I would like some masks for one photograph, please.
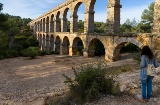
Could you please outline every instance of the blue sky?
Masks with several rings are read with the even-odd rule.
[[[8,14],[16,16],[20,16],[23,18],[29,18],[34,19],[38,17],[44,13],[50,10],[59,4],[65,1],[66,0],[0,0],[1,3],[4,4],[4,8],[2,12],[4,13],[8,13]],[[129,18],[131,21],[134,17],[137,21],[140,21],[141,17],[141,15],[144,9],[147,9],[150,4],[151,3],[155,1],[156,0],[120,0],[122,6],[121,11],[121,23],[123,23]],[[106,5],[108,4],[107,0],[97,0],[95,4],[95,21],[104,22],[106,22],[107,12]],[[84,5],[81,5],[78,10],[78,12],[79,20],[83,20],[84,16]],[[70,14],[68,11],[68,18]]]

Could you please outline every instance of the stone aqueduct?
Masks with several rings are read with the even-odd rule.
[[[78,41],[82,41],[84,49],[83,50],[83,56],[88,57],[94,56],[94,47],[96,40],[100,40],[104,46],[105,50],[105,59],[110,61],[119,59],[119,52],[123,45],[128,42],[132,43],[136,45],[141,48],[143,45],[147,45],[151,46],[153,37],[159,33],[159,29],[160,15],[159,17],[160,12],[159,10],[160,4],[160,0],[156,0],[155,8],[154,21],[153,32],[151,33],[131,33],[125,34],[120,33],[120,8],[122,7],[120,4],[120,0],[108,0],[107,11],[107,19],[106,28],[107,32],[105,33],[94,33],[94,5],[96,2],[96,0],[66,0],[66,1],[34,20],[29,23],[30,27],[34,29],[34,34],[37,38],[40,44],[41,50],[52,51],[59,51],[61,55],[62,54],[71,56],[76,55],[76,54],[78,50]],[[79,6],[83,3],[85,7],[84,18],[84,33],[79,33],[77,32],[78,28],[78,17],[77,13]],[[70,32],[67,32],[67,13],[69,9],[71,14],[70,17]]]

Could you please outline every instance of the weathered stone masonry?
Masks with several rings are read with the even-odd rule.
[[[106,33],[102,33],[100,34],[94,33],[94,13],[95,15],[94,6],[97,0],[66,0],[65,2],[56,7],[42,15],[36,19],[29,23],[30,27],[34,30],[34,34],[37,38],[40,44],[39,45],[41,49],[41,50],[52,51],[59,51],[61,55],[62,54],[68,55],[72,56],[77,54],[78,48],[77,50],[78,41],[82,41],[84,47],[83,52],[83,56],[90,57],[94,55],[94,45],[96,40],[100,40],[104,46],[105,48],[105,59],[110,61],[119,59],[119,52],[123,45],[128,42],[132,43],[136,45],[141,48],[144,45],[149,45],[149,47],[152,43],[153,34],[155,36],[159,34],[160,24],[159,25],[160,19],[160,0],[156,0],[155,9],[154,20],[153,33],[146,33],[141,34],[141,33],[136,34],[138,33],[121,34],[120,31],[120,8],[123,6],[120,4],[120,0],[108,0],[107,11],[106,28],[107,32]],[[78,17],[77,13],[79,6],[83,3],[85,7],[84,18],[84,33],[78,33]],[[67,12],[70,10],[71,15],[70,16],[70,32],[67,32]]]

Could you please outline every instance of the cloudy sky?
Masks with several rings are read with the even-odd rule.
[[[8,13],[8,14],[16,16],[20,16],[23,18],[27,18],[36,19],[37,17],[50,10],[59,4],[65,1],[66,0],[0,0],[0,2],[4,5],[3,10],[2,12],[4,13]],[[137,21],[140,21],[141,17],[141,15],[144,9],[147,9],[150,4],[151,3],[155,1],[156,0],[121,0],[121,6],[122,4],[121,13],[121,23],[124,23],[128,17],[131,21],[134,17]],[[108,5],[107,0],[97,0],[95,4],[95,21],[104,22],[106,22],[106,15],[107,11],[106,7],[107,3]],[[78,11],[78,15],[80,20],[83,20],[84,16],[84,6],[83,4],[79,7]],[[68,14],[68,18],[70,14],[70,12],[69,11]]]

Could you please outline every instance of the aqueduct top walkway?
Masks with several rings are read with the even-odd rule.
[[[107,14],[106,33],[94,33],[94,6],[96,2],[96,0],[66,0],[65,2],[56,7],[37,18],[29,23],[30,27],[34,30],[34,35],[38,37],[37,38],[40,43],[41,50],[53,51],[60,52],[60,54],[76,55],[79,50],[79,42],[82,42],[80,46],[83,46],[83,56],[93,56],[95,51],[94,50],[94,46],[97,40],[102,41],[100,42],[104,45],[105,51],[105,59],[108,60],[117,60],[119,57],[119,52],[123,45],[128,42],[132,43],[136,45],[141,48],[144,45],[151,45],[152,43],[153,35],[155,35],[159,33],[159,26],[160,18],[159,14],[160,0],[157,0],[155,6],[154,25],[153,29],[155,33],[146,33],[148,34],[142,33],[132,33],[124,34],[120,33],[120,8],[122,7],[120,4],[120,0],[108,0],[107,11],[108,9]],[[78,33],[78,17],[77,13],[79,6],[83,3],[85,7],[84,20],[84,33]],[[67,25],[67,13],[69,9],[71,13],[70,18],[70,26],[68,29]],[[70,28],[69,32],[68,31]]]

